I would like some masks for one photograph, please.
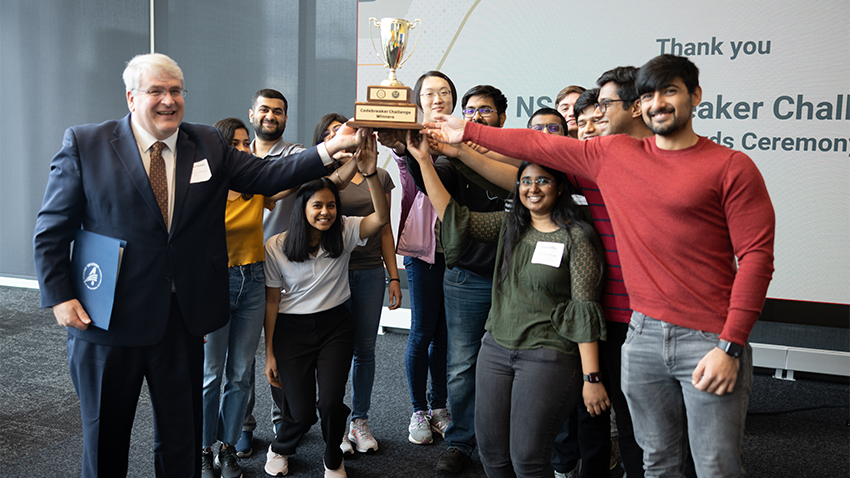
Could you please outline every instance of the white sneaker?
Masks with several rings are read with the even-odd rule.
[[[366,453],[369,451],[378,451],[378,444],[372,434],[371,434],[367,420],[358,418],[350,423],[350,430],[347,438],[354,443],[357,451],[361,453]]]
[[[347,478],[347,473],[346,475],[344,464],[344,459],[340,465],[339,469],[333,470],[329,469],[325,464],[324,468],[325,472],[324,473],[324,478]]]
[[[430,425],[430,417],[426,411],[417,411],[412,415],[409,427],[409,441],[415,444],[430,444],[433,440]]]
[[[430,425],[432,432],[440,434],[444,439],[445,435],[445,432],[452,420],[450,412],[445,408],[430,410]]]
[[[264,469],[267,474],[273,476],[285,476],[288,472],[288,460],[287,456],[278,454],[273,451],[271,445],[270,445],[268,450],[266,463]]]
[[[349,440],[347,433],[344,433],[341,444],[340,443],[340,448],[343,453],[343,455],[348,454],[352,454],[354,453],[354,449],[352,446],[351,442]]]

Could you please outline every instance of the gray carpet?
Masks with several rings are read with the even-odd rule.
[[[44,477],[79,476],[82,443],[79,406],[67,369],[64,329],[55,324],[51,311],[38,309],[38,291],[0,287],[0,450],[0,475],[7,477]],[[846,406],[850,397],[850,386],[847,382],[801,379],[795,382],[776,380],[764,373],[756,376],[745,435],[744,464],[751,477],[850,477],[850,415]],[[378,367],[369,422],[381,448],[377,453],[346,458],[346,468],[351,478],[366,477],[413,478],[438,476],[433,466],[445,446],[440,438],[431,446],[417,446],[408,442],[406,429],[411,411],[403,360],[407,336],[402,333],[390,333],[377,338]],[[144,393],[139,402],[132,440],[129,477],[153,477],[153,433],[150,402]],[[257,431],[254,442],[255,455],[241,461],[247,477],[262,477],[265,452],[273,435],[268,413],[271,401],[264,378],[260,374],[263,355],[258,353]],[[290,461],[290,476],[316,477],[322,474],[322,438],[318,426],[314,426]],[[756,413],[826,404],[843,404],[844,408],[827,408],[776,415],[760,415]],[[485,476],[479,463],[474,463],[462,476],[472,478]]]

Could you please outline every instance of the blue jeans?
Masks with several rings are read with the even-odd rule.
[[[358,418],[367,419],[371,403],[371,396],[375,374],[375,349],[377,332],[379,327],[386,285],[384,267],[358,271],[349,270],[349,282],[351,293],[350,299],[345,303],[354,318],[354,354],[351,368],[352,386],[352,406],[351,421]]]
[[[488,478],[553,476],[550,457],[555,436],[567,416],[580,400],[582,391],[581,364],[578,357],[543,348],[516,350],[507,349],[497,343],[488,332],[483,339],[478,361],[475,426],[481,460]]]
[[[234,445],[239,438],[246,410],[249,390],[253,380],[253,362],[264,321],[265,303],[265,290],[263,262],[257,263],[229,268],[230,296],[230,320],[224,327],[207,335],[204,347],[203,414],[203,427],[202,446],[209,447],[217,440]],[[224,377],[224,392],[221,392],[222,377]]]
[[[721,396],[697,390],[691,383],[692,373],[700,360],[716,346],[719,335],[681,327],[654,319],[635,311],[632,316],[627,336],[622,349],[622,388],[628,401],[637,441],[644,451],[645,477],[682,477],[688,437],[698,476],[745,477],[741,462],[742,444],[747,407],[752,388],[752,351],[749,343],[738,360],[740,365],[734,391]]]
[[[446,380],[447,348],[446,339],[446,325],[442,282],[445,266],[443,255],[437,253],[433,265],[415,258],[405,257],[404,262],[407,276],[411,310],[411,324],[405,356],[405,364],[413,411],[428,411],[430,398],[430,409],[446,408],[447,397]],[[426,397],[426,392],[429,369],[431,374],[431,388],[430,397]]]
[[[451,412],[453,420],[446,431],[445,440],[449,447],[457,447],[467,455],[471,455],[475,445],[474,417],[475,413],[475,375],[477,358],[491,303],[492,281],[462,269],[454,268],[445,270],[443,285],[446,313],[446,320],[448,336],[448,348],[447,385]]]

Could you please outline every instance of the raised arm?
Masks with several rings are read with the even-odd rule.
[[[513,165],[493,160],[476,150],[468,144],[462,143],[456,145],[443,143],[431,139],[429,142],[431,148],[448,157],[454,157],[458,159],[489,182],[507,191],[513,190],[516,182],[517,167]]]
[[[389,222],[389,206],[383,186],[377,175],[377,141],[370,131],[356,153],[352,161],[356,161],[361,174],[367,180],[375,212],[363,218],[360,224],[360,238],[364,239],[372,236],[379,232],[383,226]]]
[[[415,133],[409,131],[407,148],[408,152],[412,155],[419,165],[423,182],[432,205],[438,216],[442,221],[447,206],[452,197],[444,186],[431,161],[429,144],[425,139],[420,136],[415,136]]]

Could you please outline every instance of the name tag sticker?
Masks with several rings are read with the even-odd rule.
[[[192,174],[190,180],[190,184],[198,183],[207,181],[212,177],[207,159],[202,160],[194,163],[193,168]]]
[[[565,246],[566,245],[562,243],[538,241],[536,245],[535,250],[532,257],[531,262],[535,264],[547,265],[552,267],[559,268],[562,260]]]

